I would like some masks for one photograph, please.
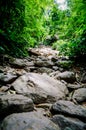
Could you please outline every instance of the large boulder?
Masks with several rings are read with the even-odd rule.
[[[5,118],[1,125],[1,129],[0,130],[2,129],[3,130],[60,130],[60,128],[51,121],[45,117],[39,115],[39,114],[35,112],[31,112],[29,113],[25,113],[13,114]]]
[[[60,100],[58,101],[54,104],[52,105],[51,110],[52,114],[59,114],[68,115],[69,116],[78,118],[86,122],[86,108],[85,108],[80,105],[76,105],[72,102],[70,101]]]
[[[86,130],[86,123],[84,123],[78,119],[74,118],[66,117],[62,115],[56,115],[51,118],[51,119],[55,124],[60,125],[58,126],[62,129],[60,130]]]
[[[23,96],[24,95],[10,94],[0,94],[0,118],[2,118],[10,114],[20,112],[28,112],[33,110],[34,108],[33,101],[27,97]]]
[[[18,93],[27,94],[25,95],[29,96],[33,99],[34,103],[52,102],[55,102],[56,100],[64,98],[68,92],[67,87],[62,83],[61,82],[50,77],[46,74],[40,75],[42,74],[32,73],[28,73],[18,78],[12,85],[13,87],[16,91]]]
[[[75,90],[72,98],[76,100],[77,102],[82,103],[80,102],[86,101],[86,88],[78,88],[80,89]]]
[[[72,83],[76,81],[76,77],[74,73],[75,72],[66,71],[61,73],[60,73],[57,75],[56,76],[57,79],[63,80],[67,82],[68,83]]]

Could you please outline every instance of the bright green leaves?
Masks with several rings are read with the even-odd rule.
[[[3,30],[1,31],[0,32],[0,41],[1,39],[0,46],[1,50],[5,49],[5,53],[9,53],[12,55],[19,56],[24,55],[26,51],[24,50],[29,47],[33,47],[39,43],[41,40],[42,42],[44,38],[47,34],[47,29],[44,25],[45,21],[45,12],[49,9],[53,2],[53,0],[18,0],[1,0],[0,3],[0,30]],[[10,51],[11,50],[13,51]]]
[[[46,1],[42,0],[25,0],[25,19],[26,25],[24,29],[24,38],[27,39],[25,40],[29,42],[29,46],[33,46],[38,45],[41,40],[42,42],[43,37],[44,37],[46,32],[46,28],[44,26],[45,17],[44,16],[48,6],[50,5],[47,5],[51,3],[48,3],[52,0],[44,0]]]
[[[64,54],[66,54],[70,56],[81,55],[86,55],[86,6],[86,2],[83,0],[67,0],[69,8],[66,10],[62,11],[58,9],[58,5],[53,2],[55,1],[51,0],[0,0],[0,48],[0,52],[5,53],[9,53],[12,55],[18,56],[25,55],[26,53],[26,49],[29,47],[33,47],[38,44],[45,39],[48,35],[53,36],[55,35],[53,34],[59,35],[59,39],[63,39],[58,42],[54,44],[56,45],[57,44]],[[62,42],[61,46],[60,43],[61,41],[63,41]]]
[[[60,13],[59,12],[60,20],[58,18],[58,20],[63,22],[59,23],[60,28],[59,33],[60,31],[59,35],[60,33],[60,38],[64,41],[66,40],[66,44],[65,42],[62,43],[65,43],[61,45],[60,43],[59,47],[60,45],[60,50],[63,54],[70,55],[68,56],[73,57],[83,55],[83,56],[86,55],[86,2],[82,0],[66,0],[68,1],[69,9]],[[58,42],[57,45],[58,47]],[[56,43],[55,44],[56,46]]]

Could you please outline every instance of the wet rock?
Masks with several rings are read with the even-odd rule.
[[[80,102],[86,101],[86,88],[78,88],[80,89],[75,90],[72,98],[76,100],[77,102],[82,103]]]
[[[62,115],[56,115],[51,118],[51,119],[55,124],[60,125],[58,126],[62,129],[60,130],[86,130],[86,123],[84,123],[78,119],[74,118],[66,117]]]
[[[41,113],[31,112],[29,113],[25,113],[13,114],[5,118],[1,125],[1,129],[4,130],[10,130],[8,129],[13,130],[60,130],[59,126],[54,124],[54,123],[47,118],[39,115]]]
[[[33,101],[30,99],[22,95],[13,94],[9,94],[3,93],[5,94],[0,94],[0,118],[2,118],[10,114],[20,112],[28,112],[33,110],[34,108]]]
[[[85,108],[80,105],[76,105],[72,102],[70,101],[61,100],[57,101],[53,106],[52,104],[51,111],[53,114],[59,114],[68,115],[69,116],[78,118],[86,122],[86,108]]]
[[[56,100],[64,98],[68,92],[67,87],[62,83],[61,82],[50,77],[46,74],[40,75],[42,74],[33,73],[29,73],[27,74],[22,76],[17,79],[12,85],[13,87],[16,91],[18,93],[27,94],[25,95],[31,96],[31,97],[34,101],[36,103],[53,102],[57,101]]]
[[[72,83],[76,81],[76,77],[74,73],[75,72],[66,71],[61,73],[60,73],[57,75],[56,76],[57,79],[63,80],[67,82],[68,83]]]
[[[13,82],[17,77],[18,76],[10,73],[3,74],[5,73],[1,73],[0,76],[0,82],[4,84],[8,83],[6,84],[8,84]]]

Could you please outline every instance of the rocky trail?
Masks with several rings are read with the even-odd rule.
[[[66,57],[58,56],[59,52],[51,49],[51,47],[40,46],[39,48],[30,49],[28,50],[29,56],[29,57],[18,59],[20,58],[14,58],[6,55],[2,56],[0,56],[0,130],[86,130],[86,66],[85,62],[84,65],[75,64]]]

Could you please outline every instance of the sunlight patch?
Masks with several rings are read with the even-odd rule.
[[[62,10],[66,10],[67,8],[67,1],[65,0],[56,0],[54,1],[58,4],[58,8]]]

